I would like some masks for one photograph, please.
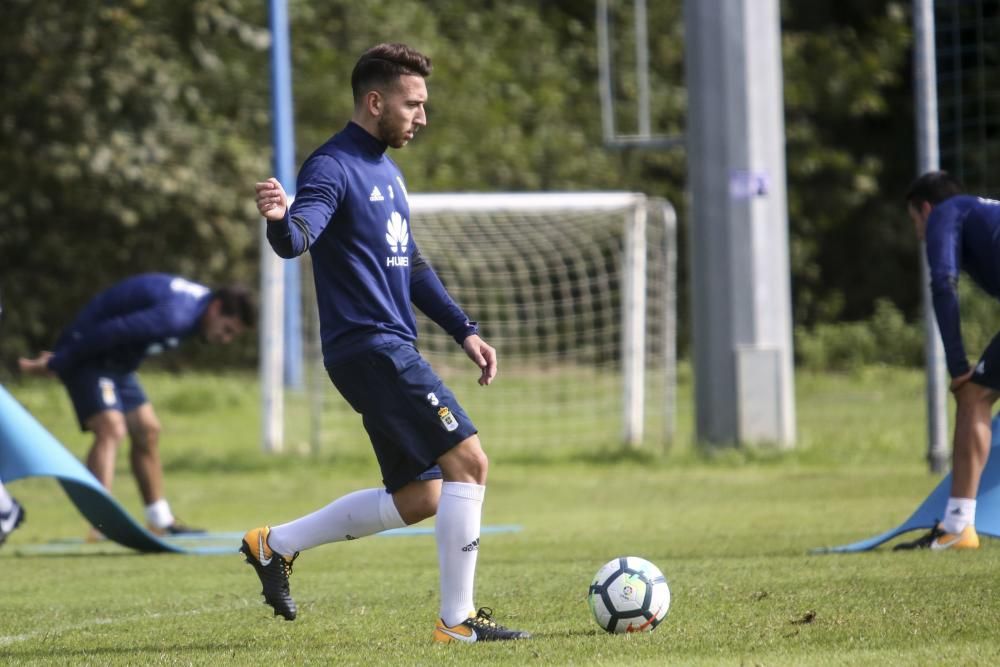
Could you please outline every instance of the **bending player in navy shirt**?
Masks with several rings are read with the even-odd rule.
[[[162,470],[158,447],[159,421],[135,373],[146,356],[177,346],[181,340],[199,333],[209,343],[228,344],[256,322],[256,308],[247,289],[235,285],[214,290],[178,276],[152,273],[127,278],[95,296],[61,334],[53,350],[33,359],[22,359],[18,362],[23,373],[58,376],[68,391],[82,430],[92,431],[95,439],[86,459],[87,467],[110,492],[117,451],[127,433],[131,441],[130,464],[145,504],[146,519],[151,530],[159,534],[198,532],[177,522],[164,495]],[[91,538],[100,538],[99,532],[91,532]]]
[[[300,170],[296,199],[289,212],[285,191],[275,178],[256,184],[257,208],[268,221],[267,236],[277,255],[291,258],[308,250],[312,255],[325,365],[334,385],[361,416],[381,468],[384,488],[370,488],[350,493],[309,515],[281,525],[249,530],[241,547],[262,582],[265,601],[289,621],[298,614],[287,583],[297,553],[324,543],[355,539],[436,516],[441,603],[433,640],[444,643],[528,638],[528,633],[507,629],[492,620],[492,611],[473,606],[473,588],[488,462],[473,423],[452,394],[414,347],[417,334],[411,303],[454,337],[481,371],[479,384],[490,385],[497,371],[496,352],[478,334],[478,328],[452,300],[429,264],[420,255],[410,222],[405,180],[385,150],[404,147],[425,124],[426,78],[431,70],[430,59],[402,44],[380,44],[364,53],[351,73],[355,107],[350,124],[311,154]]]
[[[945,171],[926,173],[914,182],[906,198],[909,213],[919,240],[925,240],[934,310],[944,347],[951,385],[957,404],[953,449],[951,494],[941,522],[929,533],[912,542],[901,544],[896,548],[967,549],[979,548],[979,539],[974,527],[976,503],[980,479],[990,451],[992,407],[1000,396],[1000,334],[993,338],[974,368],[970,367],[962,340],[957,286],[960,270],[964,270],[980,288],[995,298],[1000,298],[1000,202],[963,194],[960,184]]]

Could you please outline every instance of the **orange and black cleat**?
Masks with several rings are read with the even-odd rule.
[[[938,524],[926,534],[915,540],[898,544],[894,547],[893,551],[904,550],[927,549],[936,551],[953,549],[957,550],[978,549],[980,545],[978,534],[973,525],[969,524],[959,533],[951,534],[944,531]]]
[[[440,618],[433,634],[433,641],[437,643],[450,643],[454,642],[471,643],[482,641],[498,641],[528,639],[532,637],[529,632],[508,629],[494,622],[492,609],[486,608],[480,608],[477,613],[464,621],[454,626],[447,626]]]
[[[274,615],[279,615],[290,621],[296,619],[297,607],[290,594],[289,585],[289,577],[292,571],[292,565],[298,553],[287,559],[281,555],[272,551],[267,541],[271,529],[267,526],[250,530],[244,536],[240,550],[246,557],[246,562],[253,566],[262,584],[262,593],[266,603],[274,609]]]

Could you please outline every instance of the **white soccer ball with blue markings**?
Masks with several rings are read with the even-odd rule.
[[[596,622],[609,633],[646,632],[654,630],[666,616],[670,605],[670,590],[666,579],[660,570],[647,560],[638,557],[628,556],[613,559],[599,569],[589,589],[588,602]]]

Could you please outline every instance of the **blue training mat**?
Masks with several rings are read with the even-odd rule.
[[[235,554],[244,534],[243,532],[207,532],[162,538],[167,544],[186,554],[194,553],[201,555],[230,555]],[[27,556],[50,555],[96,555],[122,552],[120,546],[108,540],[96,543],[87,543],[81,537],[55,540],[39,544],[20,544],[13,547],[14,553]],[[375,534],[372,538],[432,536],[436,533],[433,526],[405,526],[407,527],[386,530]],[[516,524],[482,525],[480,534],[515,533],[521,531],[521,526]]]
[[[87,468],[46,430],[46,429],[0,385],[0,480],[7,482],[29,477],[56,477],[79,512],[109,539],[123,546],[147,553],[227,554],[237,553],[243,533],[220,533],[194,534],[160,539],[138,524],[106,490]],[[79,550],[83,540],[64,540],[59,542],[27,548],[28,553],[75,553]],[[434,527],[408,526],[378,533],[383,536],[402,536],[433,535]],[[482,534],[520,532],[521,526],[513,525],[482,526]]]
[[[869,539],[841,546],[817,548],[810,552],[815,554],[834,553],[851,553],[871,550],[905,532],[920,529],[929,530],[942,518],[950,493],[952,474],[948,473],[926,499],[904,523],[893,529]],[[992,440],[990,454],[981,478],[977,501],[975,524],[976,530],[979,534],[1000,538],[1000,414],[992,422]]]
[[[124,546],[144,552],[202,553],[199,548],[183,548],[169,544],[152,534],[134,520],[76,457],[67,450],[0,385],[0,480],[7,482],[29,477],[53,477],[57,479],[81,514],[109,539]]]

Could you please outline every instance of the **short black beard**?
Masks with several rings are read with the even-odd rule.
[[[398,137],[390,136],[388,131],[387,124],[383,122],[385,117],[383,116],[378,118],[377,127],[379,134],[379,140],[393,148],[398,149],[405,146],[406,142],[402,135]]]

